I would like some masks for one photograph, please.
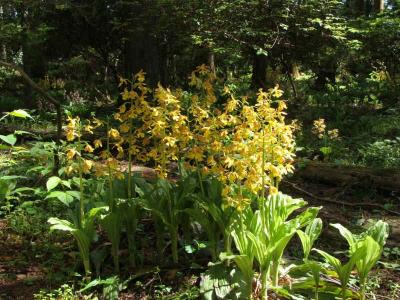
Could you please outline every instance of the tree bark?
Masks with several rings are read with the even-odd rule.
[[[373,8],[373,3],[371,3],[375,0],[366,0],[365,3],[365,16],[370,16],[373,12],[374,6]]]
[[[211,72],[215,75],[216,75],[215,57],[215,56],[214,52],[213,52],[210,48],[209,53],[208,61]]]
[[[384,4],[384,0],[374,0],[374,11],[375,13],[379,13],[383,12],[385,7]]]
[[[1,45],[1,59],[6,60],[7,60],[7,49],[5,44],[3,42]],[[4,12],[3,7],[4,6],[0,5],[0,18],[3,22],[4,16]]]
[[[300,77],[300,73],[298,65],[296,63],[292,63],[292,75],[294,79],[298,79]]]
[[[294,97],[297,98],[298,96],[296,85],[294,79],[298,76],[300,75],[299,72],[297,65],[294,63],[288,64],[285,59],[286,58],[282,57],[281,61],[284,66],[286,70],[286,73],[287,75],[292,88]]]
[[[362,15],[365,13],[365,0],[355,0],[355,11],[357,16],[361,16]]]
[[[146,74],[146,81],[153,87],[157,86],[158,82],[165,84],[167,74],[166,72],[167,58],[165,46],[161,45],[162,41],[156,37],[149,36],[143,33],[134,33],[126,42],[124,49],[123,69],[124,75],[128,78],[142,69]]]
[[[267,57],[264,55],[258,55],[254,50],[253,56],[253,60],[252,79],[252,84],[254,88],[261,88],[266,89],[266,75],[267,61]]]
[[[7,60],[7,49],[5,44],[2,44],[1,47],[2,49],[1,50],[2,54],[1,57],[3,60]]]

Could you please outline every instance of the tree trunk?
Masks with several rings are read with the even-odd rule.
[[[19,7],[18,12],[20,19],[20,24],[23,29],[22,32],[22,43],[21,41],[23,70],[28,76],[34,80],[36,79],[43,78],[46,72],[46,61],[44,56],[43,45],[40,43],[34,43],[31,41],[32,27],[32,14],[23,4]],[[26,85],[25,90],[24,97],[25,103],[27,108],[36,108],[36,102],[33,96],[33,89],[31,85]]]
[[[24,96],[23,94],[24,101],[26,108],[32,109],[36,108],[36,101],[34,101],[33,94],[33,90],[31,86],[29,85],[25,85],[24,88]],[[22,47],[22,58],[23,68],[27,74],[31,77],[31,67],[29,57],[28,59],[29,54],[27,54],[29,51],[29,47],[28,47],[26,42],[24,40]]]
[[[294,80],[300,76],[297,64],[295,63],[286,63],[286,60],[283,56],[281,62],[285,69],[291,86],[292,88],[294,97],[296,98],[298,97],[296,85]]]
[[[253,55],[253,59],[252,80],[252,84],[254,88],[266,88],[266,75],[267,61],[267,57],[264,55],[258,55],[258,54],[254,52]]]
[[[355,4],[354,6],[356,15],[359,16],[363,15],[365,12],[365,1],[363,0],[355,0]]]
[[[385,7],[384,6],[384,0],[374,0],[374,11],[375,13],[379,13],[383,12]]]
[[[157,86],[158,82],[165,84],[167,79],[166,67],[167,63],[167,55],[165,46],[160,45],[161,41],[155,37],[150,36],[144,33],[134,33],[126,42],[124,49],[123,66],[123,72],[125,77],[130,78],[136,73],[142,69],[146,74],[146,81],[150,86],[155,87]]]
[[[292,63],[292,75],[294,79],[298,79],[300,77],[300,73],[298,65],[296,63]]]
[[[7,49],[5,44],[2,44],[1,46],[2,50],[1,48],[2,53],[1,57],[3,60],[7,60]]]
[[[29,56],[28,34],[29,26],[27,23],[25,13],[26,15],[26,9],[22,3],[18,10],[19,19],[21,28],[23,28],[21,35],[22,63],[24,72],[30,77],[31,77],[30,61]],[[32,86],[29,84],[24,86],[24,93],[23,97],[26,108],[35,108],[35,102],[32,97],[33,91]]]
[[[209,52],[208,61],[211,72],[215,75],[216,75],[215,57],[215,56],[214,52],[210,49]]]
[[[373,5],[372,1],[375,1],[373,0],[366,0],[365,5],[365,16],[370,16],[373,12]]]
[[[5,44],[3,44],[5,43],[1,44],[1,59],[5,61],[7,60],[7,49]],[[3,20],[4,18],[4,14],[3,7],[4,6],[0,5],[0,20]]]

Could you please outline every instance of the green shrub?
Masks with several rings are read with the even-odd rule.
[[[400,137],[393,140],[389,140],[377,141],[361,148],[359,152],[361,156],[361,160],[364,165],[373,167],[382,168],[400,168]]]

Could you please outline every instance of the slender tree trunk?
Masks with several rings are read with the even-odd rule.
[[[385,7],[384,4],[384,0],[374,0],[374,11],[375,13],[379,13],[383,12]]]
[[[123,59],[124,76],[128,78],[142,69],[146,74],[146,81],[153,87],[157,86],[158,81],[159,82],[165,83],[166,73],[165,69],[167,59],[164,47],[160,46],[160,40],[142,33],[134,33],[126,42],[124,49],[124,61]]]
[[[371,3],[375,0],[366,0],[365,3],[365,16],[370,16],[371,14],[372,12],[373,14],[373,3]]]
[[[300,73],[298,65],[296,63],[292,63],[291,70],[291,72],[288,72],[289,79],[291,84],[294,95],[297,99],[298,96],[297,89],[295,81],[297,79],[300,77]]]
[[[2,54],[1,56],[3,60],[7,60],[7,49],[5,44],[2,44],[1,47]]]
[[[294,79],[298,78],[300,76],[297,64],[295,63],[287,63],[285,58],[282,56],[281,62],[285,69],[285,73],[287,74],[290,84],[292,88],[294,97],[296,98],[298,97],[296,85]]]
[[[294,81],[293,76],[291,72],[287,72],[289,79],[293,92],[295,98],[297,98],[298,97],[296,85]]]
[[[163,37],[163,43],[159,46],[158,53],[160,57],[159,62],[159,66],[160,80],[161,84],[166,85],[170,84],[171,80],[174,76],[170,74],[169,63],[169,46],[167,37]]]
[[[22,30],[22,35],[21,33],[22,39],[21,45],[22,55],[22,63],[24,72],[31,78],[32,77],[31,72],[31,65],[30,60],[31,62],[30,56],[32,56],[30,52],[33,49],[29,49],[28,39],[29,27],[29,22],[27,21],[27,17],[29,14],[22,3],[18,10],[19,19]],[[25,85],[23,99],[24,97],[24,102],[27,108],[35,108],[35,102],[32,95],[33,93],[33,89],[32,85],[28,84],[29,85]]]
[[[1,45],[1,59],[5,61],[7,60],[7,49],[5,44],[3,42]],[[4,6],[0,5],[0,20],[3,20],[4,18],[4,12],[3,7]]]
[[[300,73],[298,65],[296,63],[292,63],[292,72],[291,72],[294,79],[298,79],[300,77]]]
[[[365,10],[365,1],[363,0],[355,0],[355,9],[356,15],[360,16],[364,14]]]
[[[253,61],[252,80],[252,84],[254,88],[266,88],[266,75],[267,61],[267,57],[263,55],[258,55],[254,51],[253,56]]]
[[[209,66],[211,71],[215,76],[216,74],[215,57],[215,56],[214,52],[210,49],[208,59]]]
[[[25,2],[24,0],[18,8],[17,12],[19,17],[19,23],[22,28],[21,39],[22,61],[24,72],[33,80],[43,78],[46,73],[46,62],[43,43],[37,43],[32,37],[32,33],[35,33],[34,19],[35,17]],[[37,107],[35,99],[33,96],[34,87],[30,85],[26,85],[24,96],[26,107],[31,108],[35,108]]]

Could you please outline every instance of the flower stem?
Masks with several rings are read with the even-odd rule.
[[[205,197],[205,191],[203,186],[202,177],[201,173],[199,168],[197,159],[195,160],[197,172],[199,179],[200,188],[203,196]]]
[[[366,299],[365,294],[365,290],[366,278],[362,278],[361,280],[360,278],[360,300],[364,300]]]
[[[82,155],[81,146],[81,135],[79,131],[78,138],[79,155],[78,159],[79,179],[79,187],[80,195],[79,202],[80,206],[79,217],[79,225],[81,229],[83,225],[84,215],[84,209],[83,182],[83,175],[82,164],[82,160],[81,153]]]
[[[273,262],[271,268],[271,274],[272,282],[275,287],[277,287],[279,283],[279,263],[277,262]]]
[[[108,165],[108,175],[109,193],[109,204],[110,212],[113,212],[115,204],[114,203],[113,191],[112,176],[112,172],[111,167],[109,162]],[[109,120],[107,120],[107,156],[110,156],[110,145],[109,126]]]
[[[128,153],[128,199],[131,199],[132,195],[132,157],[131,153],[132,139],[131,141],[132,133],[132,128],[133,124],[132,120],[131,120],[129,128],[129,134]],[[131,98],[130,105],[131,110],[133,106],[133,101]],[[135,194],[135,189],[133,189],[133,194]]]
[[[346,300],[346,286],[345,286],[343,287],[342,288],[342,300]]]
[[[261,299],[263,300],[267,300],[268,298],[268,272],[265,270],[264,269],[261,273],[261,283],[262,287],[261,294]]]

